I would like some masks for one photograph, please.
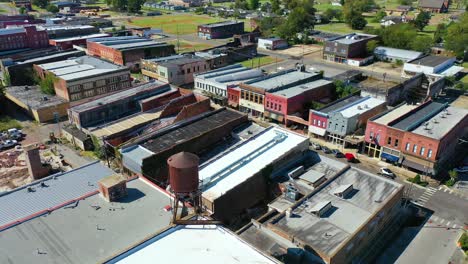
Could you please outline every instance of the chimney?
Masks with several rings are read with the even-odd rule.
[[[40,179],[48,175],[49,173],[49,169],[48,167],[43,165],[40,158],[39,149],[38,144],[32,144],[24,147],[26,157],[25,157],[30,177],[34,180]]]

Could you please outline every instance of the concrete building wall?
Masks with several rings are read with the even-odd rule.
[[[403,187],[400,187],[390,200],[385,203],[368,221],[346,241],[344,245],[340,248],[331,256],[326,256],[330,264],[352,263],[355,259],[355,258],[361,254],[366,254],[374,241],[381,236],[383,231],[391,225],[395,218],[399,217],[400,211],[400,203],[403,196]]]

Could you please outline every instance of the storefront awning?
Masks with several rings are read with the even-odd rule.
[[[321,128],[314,126],[309,126],[309,132],[310,132],[317,135],[324,136],[326,132],[327,131],[323,128]]]
[[[399,158],[400,157],[396,156],[386,153],[382,153],[381,156],[381,158],[386,160],[387,161],[394,162],[398,162]]]
[[[411,168],[420,171],[424,173],[431,173],[432,175],[433,171],[434,173],[433,168],[432,168],[413,161],[407,160],[409,159],[404,159],[402,163],[402,166],[410,167]]]

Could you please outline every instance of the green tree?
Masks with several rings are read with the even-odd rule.
[[[26,12],[26,8],[23,6],[22,5],[19,9],[19,13],[21,14],[25,14]]]
[[[45,74],[44,78],[37,78],[38,80],[38,84],[40,88],[40,89],[43,93],[51,95],[55,95],[55,93],[54,84],[57,79],[53,74],[49,73]]]
[[[323,16],[324,16],[330,21],[334,19],[341,21],[342,19],[342,11],[338,9],[328,8],[328,9],[324,11]]]
[[[439,23],[436,28],[435,32],[434,33],[434,43],[440,43],[444,40],[443,39],[447,32],[447,28],[446,24],[442,23]]]
[[[420,31],[421,31],[428,25],[431,18],[431,14],[430,13],[425,11],[421,11],[417,16],[413,22],[414,26]]]
[[[461,18],[459,22],[450,24],[447,29],[447,33],[445,37],[445,48],[449,49],[455,53],[457,57],[462,58],[464,57],[464,53],[467,51],[468,35],[468,13],[464,13]]]
[[[302,33],[308,31],[314,27],[315,19],[315,11],[312,0],[302,0],[297,7],[292,10],[285,22],[280,25],[277,29],[279,35],[283,38],[287,40],[291,40],[297,37],[297,33]]]
[[[47,11],[53,13],[54,13],[54,14],[59,12],[59,8],[55,5],[51,4],[49,4],[46,8]]]
[[[378,32],[380,32],[379,36],[381,37],[384,46],[403,49],[411,49],[411,44],[418,34],[415,28],[408,24],[401,24],[393,25],[382,29]]]
[[[356,16],[351,20],[350,25],[352,29],[361,30],[367,25],[367,20],[361,15]]]
[[[433,40],[431,37],[427,36],[416,36],[411,43],[411,49],[425,53],[429,52],[433,42]]]
[[[49,1],[47,0],[33,0],[32,3],[32,4],[44,9],[45,8],[46,8],[49,3]]]
[[[247,0],[247,5],[249,10],[255,10],[259,7],[260,3],[259,0]]]
[[[400,5],[406,5],[411,6],[412,5],[412,1],[410,0],[400,0],[398,1]]]
[[[271,0],[271,4],[272,12],[278,15],[281,15],[282,11],[280,5],[280,0]]]
[[[244,0],[235,0],[235,5],[234,3],[235,8],[240,9],[248,9],[248,5],[246,1]]]
[[[261,19],[258,24],[261,32],[264,37],[269,37],[273,35],[274,33],[275,28],[284,23],[284,18],[280,17],[266,17],[262,19]]]
[[[145,0],[128,0],[127,7],[128,12],[135,13],[141,12],[140,11],[143,4],[144,4]]]
[[[376,14],[374,18],[373,19],[372,18],[373,22],[379,23],[386,15],[386,12],[383,10],[379,10]]]
[[[368,54],[373,54],[375,49],[379,46],[379,42],[376,40],[371,40],[367,42],[366,47]]]
[[[457,181],[458,179],[458,172],[455,170],[451,170],[448,172],[450,179],[452,179],[453,181]]]

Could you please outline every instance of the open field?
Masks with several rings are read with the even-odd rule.
[[[242,62],[241,63],[242,65],[246,67],[250,67],[252,68],[259,67],[270,64],[282,61],[283,60],[270,56],[259,56]]]
[[[192,42],[184,40],[179,40],[179,48],[178,50],[177,44],[177,40],[172,40],[167,42],[174,45],[177,52],[180,53],[190,52],[203,50],[206,49],[213,47],[213,45],[211,45],[204,43]]]
[[[140,17],[132,19],[130,24],[135,26],[148,27],[160,28],[165,32],[171,34],[189,34],[196,33],[198,24],[201,24],[217,22],[223,21],[223,19],[218,18],[214,18],[206,16],[202,16],[190,14],[173,14],[171,15],[167,15],[151,17]]]

